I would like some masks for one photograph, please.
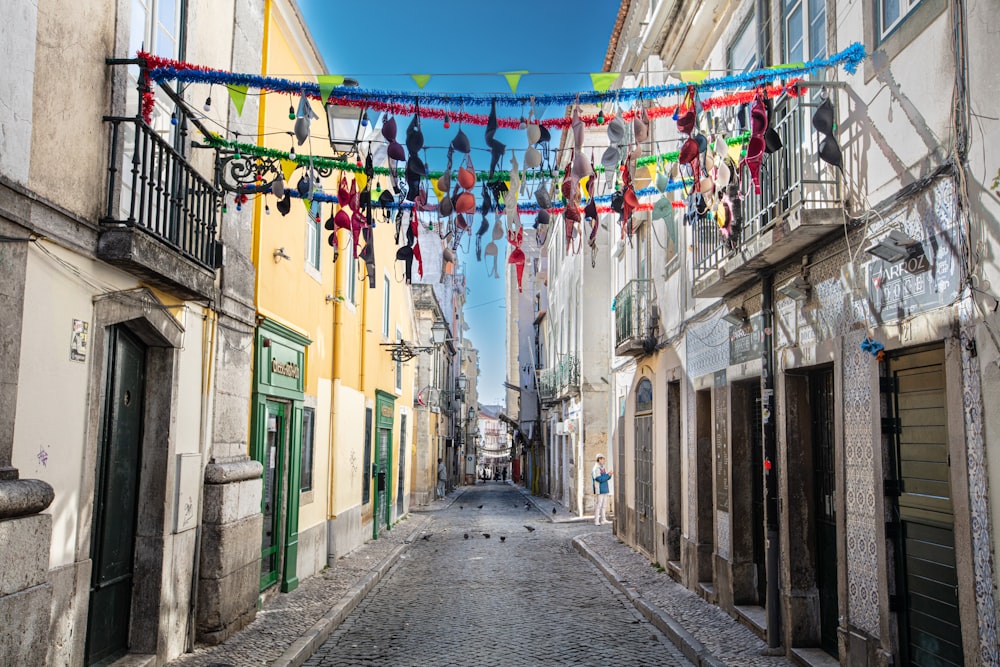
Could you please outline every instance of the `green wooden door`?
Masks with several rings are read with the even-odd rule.
[[[264,468],[263,477],[262,509],[263,521],[261,563],[261,591],[278,581],[281,570],[283,513],[282,509],[285,443],[286,426],[285,422],[286,408],[283,403],[267,400],[265,422],[266,434],[263,443],[262,462]]]
[[[142,343],[122,329],[112,328],[109,337],[108,382],[101,440],[98,453],[92,538],[91,543],[92,572],[85,654],[86,665],[106,664],[128,652],[135,538],[138,506],[143,418],[143,400],[146,350]]]
[[[890,495],[896,517],[897,579],[901,660],[903,665],[940,667],[964,664],[957,583],[953,504],[951,494],[944,363],[944,350],[940,348],[893,357],[889,364],[895,390],[892,398],[895,438],[891,453],[895,459],[896,487]]]

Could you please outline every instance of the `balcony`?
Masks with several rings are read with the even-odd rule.
[[[800,97],[783,97],[775,101],[774,126],[782,141],[783,148],[765,158],[761,171],[761,195],[755,194],[744,169],[743,227],[734,250],[722,236],[714,220],[701,220],[694,229],[693,292],[694,297],[724,297],[757,277],[761,270],[794,256],[842,226],[844,221],[840,182],[837,170],[818,159],[818,145],[821,138],[811,125],[813,113],[822,101],[819,94],[822,83],[805,83],[800,86],[805,89]],[[836,87],[827,87],[834,109],[838,109]]]
[[[655,345],[655,332],[657,320],[653,281],[649,279],[632,280],[616,295],[614,303],[615,319],[615,354],[619,356],[643,356],[652,352]]]
[[[555,399],[558,392],[559,386],[557,368],[553,367],[539,371],[537,384],[539,397],[543,401],[551,401]]]
[[[98,257],[184,299],[205,299],[214,297],[217,246],[216,233],[223,199],[221,190],[199,173],[176,147],[185,145],[187,121],[182,106],[176,106],[177,125],[154,128],[139,116],[108,116],[103,119],[110,125],[109,161],[105,211],[102,219],[97,251]]]
[[[580,381],[580,365],[579,358],[574,354],[570,353],[561,356],[559,361],[553,367],[538,371],[537,387],[540,399],[544,402],[553,402],[561,399],[571,394],[577,393]]]

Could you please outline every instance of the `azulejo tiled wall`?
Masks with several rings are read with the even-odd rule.
[[[982,426],[982,390],[977,357],[972,352],[975,348],[968,343],[974,339],[975,306],[967,289],[959,307],[963,401],[966,441],[972,536],[974,561],[974,574],[977,614],[979,626],[978,633],[983,665],[1000,665],[1000,651],[998,645],[994,591],[994,579],[990,545],[990,530],[992,526],[989,513],[986,465]]]
[[[843,394],[846,512],[848,591],[849,622],[874,636],[879,634],[878,611],[878,594],[882,584],[878,580],[876,537],[880,532],[876,520],[874,469],[874,449],[872,426],[872,390],[872,357],[860,348],[860,344],[867,333],[863,330],[856,330],[843,337]]]

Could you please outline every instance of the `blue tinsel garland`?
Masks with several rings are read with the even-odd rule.
[[[494,99],[499,106],[522,107],[534,101],[542,105],[568,105],[574,103],[598,103],[611,100],[622,102],[653,99],[685,92],[692,85],[701,93],[740,88],[754,87],[777,77],[787,78],[804,76],[825,68],[841,66],[852,75],[866,56],[863,45],[856,42],[845,49],[826,58],[815,59],[798,66],[764,68],[705,80],[696,84],[687,83],[618,89],[605,92],[591,91],[564,93],[521,95],[512,94],[472,95],[457,93],[414,93],[401,91],[339,87],[333,89],[334,96],[345,99],[368,100],[398,104],[432,103],[450,106],[472,106],[489,105]],[[182,69],[162,67],[150,69],[150,79],[158,83],[174,80],[184,82],[240,86],[282,93],[298,94],[303,92],[319,97],[320,91],[316,81],[293,81],[288,79],[214,70]]]

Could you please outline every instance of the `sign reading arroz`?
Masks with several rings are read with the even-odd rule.
[[[867,284],[869,296],[869,321],[872,326],[899,320],[914,314],[929,311],[953,303],[957,300],[960,286],[958,263],[950,243],[938,235],[932,235],[920,242],[920,248],[910,254],[906,259],[893,263],[880,259],[874,259],[867,264]]]

